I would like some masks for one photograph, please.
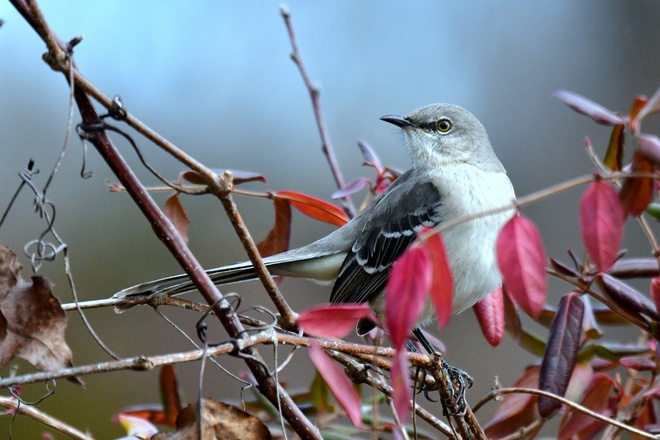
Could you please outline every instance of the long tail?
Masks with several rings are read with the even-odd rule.
[[[150,281],[145,283],[138,284],[115,293],[111,298],[139,298],[160,295],[174,296],[195,290],[195,286],[187,274],[177,275]],[[257,275],[252,265],[249,261],[207,270],[207,273],[215,285],[220,285],[256,279]],[[128,304],[126,305],[119,305],[115,307],[115,312],[122,313],[133,306]]]
[[[346,253],[339,253],[327,255],[321,254],[306,254],[297,250],[264,258],[264,263],[273,275],[287,276],[314,279],[321,281],[331,281],[335,279],[340,266]],[[113,295],[112,298],[141,298],[156,295],[166,295],[171,296],[186,293],[197,289],[186,273],[159,279],[136,285],[125,289]],[[248,261],[212,269],[206,271],[214,284],[221,285],[257,279],[257,275],[250,261]],[[132,307],[132,304],[116,305],[114,310],[118,313],[122,313]]]

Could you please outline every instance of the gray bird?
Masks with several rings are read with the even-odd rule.
[[[377,316],[382,316],[384,308],[383,293],[393,262],[416,240],[416,231],[422,227],[434,228],[454,219],[507,205],[515,199],[514,190],[504,168],[494,153],[485,129],[475,116],[459,106],[448,104],[432,104],[415,110],[406,116],[385,116],[380,119],[402,128],[413,166],[398,178],[381,194],[374,198],[368,206],[342,227],[309,245],[265,258],[264,263],[273,275],[303,278],[334,283],[330,299],[331,303],[353,303],[370,302]],[[495,241],[500,229],[512,214],[510,210],[503,213],[482,217],[456,225],[442,233],[454,280],[453,312],[458,313],[470,307],[502,283],[495,256]],[[117,293],[113,297],[131,297],[156,294],[174,295],[194,290],[194,284],[183,274],[136,285]],[[258,278],[250,261],[207,270],[214,283],[220,285]],[[423,325],[433,318],[433,308],[428,304],[419,323]],[[374,325],[363,322],[359,332],[367,331]]]

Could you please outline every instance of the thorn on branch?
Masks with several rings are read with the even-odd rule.
[[[82,41],[84,37],[80,35],[73,38],[66,44],[66,48],[65,49],[68,54],[71,55],[73,54],[73,50],[75,46],[82,42]]]

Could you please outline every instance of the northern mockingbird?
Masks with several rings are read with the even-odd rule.
[[[377,316],[381,316],[384,309],[383,292],[393,263],[416,238],[416,230],[422,227],[434,228],[449,220],[503,206],[515,200],[514,191],[505,170],[493,151],[485,128],[469,111],[452,104],[432,104],[415,110],[406,116],[385,116],[380,119],[402,128],[412,161],[412,168],[401,175],[381,194],[374,198],[368,206],[342,227],[309,245],[265,258],[264,263],[273,275],[305,278],[334,283],[330,299],[331,303],[351,303],[370,302]],[[459,224],[442,233],[454,280],[453,312],[457,313],[469,307],[502,284],[495,256],[495,241],[500,229],[513,212],[508,212],[482,217]],[[116,293],[114,298],[150,294],[179,294],[195,289],[187,275],[178,275],[137,285]],[[208,274],[217,285],[255,279],[256,275],[250,261],[208,270]],[[429,321],[433,315],[432,307],[427,306],[419,324]],[[368,324],[360,330],[370,330]]]

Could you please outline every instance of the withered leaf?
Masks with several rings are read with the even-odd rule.
[[[51,292],[52,284],[49,280],[39,276],[34,276],[31,281],[20,281],[0,302],[0,310],[7,320],[7,337],[0,351],[0,366],[4,366],[14,357],[23,358],[41,370],[52,371],[71,366],[71,351],[64,339],[64,335],[67,323],[65,313],[61,308],[59,302],[53,297]]]
[[[0,367],[6,365],[15,357],[23,358],[42,371],[55,371],[72,366],[72,352],[65,340],[67,318],[58,301],[52,294],[53,284],[46,278],[34,275],[29,282],[24,280],[17,274],[21,267],[16,261],[14,253],[3,247],[0,251],[0,312],[4,317],[0,321],[0,336],[3,330],[5,334],[0,347]],[[79,379],[72,378],[75,383],[83,384]]]
[[[271,435],[267,427],[257,418],[231,405],[205,398],[202,405],[202,435],[201,440],[210,440],[221,439],[231,440],[272,439]],[[177,433],[170,437],[170,440],[190,440],[198,438],[197,413],[197,408],[194,403],[181,410],[177,419]]]
[[[266,257],[272,255],[288,250],[289,244],[291,225],[291,208],[287,200],[273,199],[275,211],[275,219],[273,228],[265,239],[257,245],[259,252],[262,257]]]
[[[187,243],[188,241],[188,229],[190,222],[189,218],[178,196],[178,193],[175,193],[166,200],[163,210],[165,215],[168,217],[183,240]]]

